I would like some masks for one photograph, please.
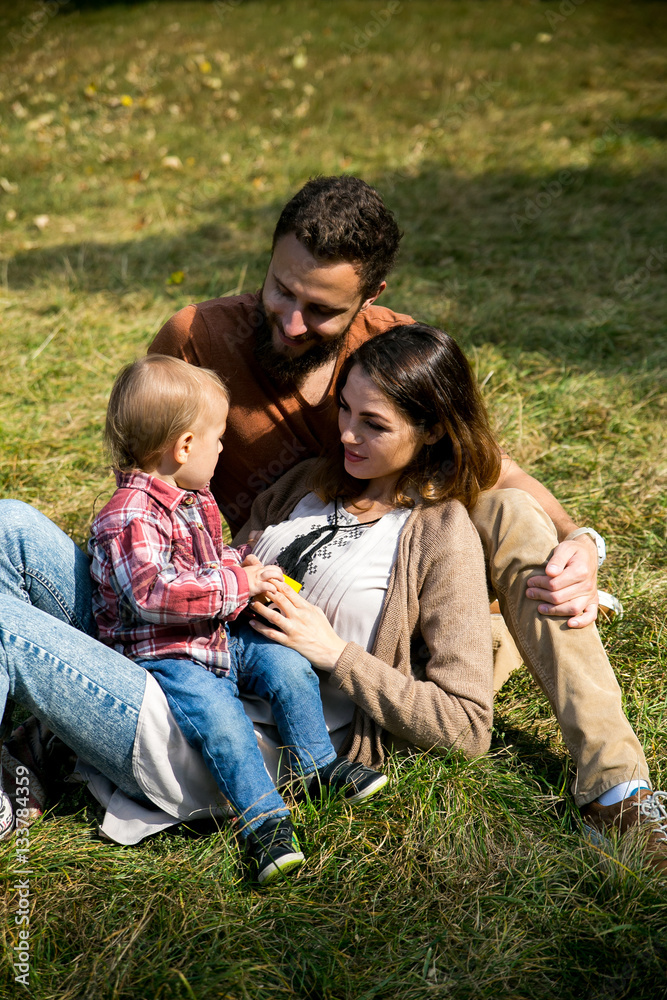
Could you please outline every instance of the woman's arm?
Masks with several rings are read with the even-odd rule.
[[[401,548],[409,548],[415,543],[422,554],[415,568],[413,558],[398,559],[407,563],[407,604],[418,602],[418,623],[412,634],[422,641],[416,645],[404,634],[397,644],[393,665],[387,662],[392,632],[398,624],[392,615],[384,614],[373,655],[349,644],[333,671],[333,679],[367,714],[392,735],[424,749],[458,747],[472,757],[487,752],[490,743],[493,694],[493,663],[491,629],[483,555],[479,538],[465,511],[459,504],[446,505],[440,524],[435,523],[436,509],[429,510],[417,539],[403,538]]]
[[[373,654],[337,636],[321,610],[288,591],[275,600],[283,613],[262,611],[267,624],[255,624],[257,630],[309,658],[314,665],[331,672],[333,682],[381,727],[399,739],[424,749],[458,747],[472,756],[487,752],[492,724],[492,644],[483,558],[479,537],[459,503],[428,511],[416,529],[402,535],[396,569],[388,592]]]

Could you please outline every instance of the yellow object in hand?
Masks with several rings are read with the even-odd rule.
[[[283,574],[283,581],[287,584],[297,593],[302,589],[302,584],[294,580],[287,575]]]

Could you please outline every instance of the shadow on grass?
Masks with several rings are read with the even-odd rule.
[[[645,117],[632,119],[626,123],[629,129],[636,137],[654,139],[661,141],[667,141],[667,118],[657,118]]]
[[[490,342],[503,345],[509,352],[528,351],[545,353],[556,362],[598,369],[656,366],[665,358],[665,347],[660,305],[665,283],[664,208],[667,203],[667,176],[654,173],[629,178],[600,165],[532,177],[506,172],[465,179],[444,166],[427,163],[412,177],[389,173],[367,178],[378,188],[405,231],[401,261],[383,301],[400,310],[417,295],[428,302],[426,320],[438,323],[447,311],[449,328],[466,343]],[[141,288],[170,299],[167,283],[173,271],[186,271],[186,280],[177,291],[195,301],[229,292],[242,269],[246,275],[244,291],[259,287],[266,267],[271,234],[284,200],[275,199],[256,208],[240,206],[229,198],[202,200],[196,210],[211,221],[188,230],[187,223],[173,235],[150,235],[116,243],[81,242],[19,252],[8,262],[9,287],[23,289],[65,279],[80,292],[109,291],[120,294]],[[627,124],[660,132],[660,121]]]
[[[495,713],[491,751],[503,749],[512,755],[522,773],[537,780],[543,788],[551,792],[563,785],[564,769],[569,768],[568,759],[551,749],[549,739],[543,739],[532,731],[519,728],[509,723],[502,714]]]
[[[146,0],[59,0],[61,7],[57,14],[61,15],[65,15],[74,11],[83,10],[93,10],[102,9],[110,7],[124,7],[153,6]],[[218,0],[219,6],[223,8],[227,6],[232,9],[255,2],[255,0]]]

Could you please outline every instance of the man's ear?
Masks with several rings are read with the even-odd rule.
[[[174,443],[172,452],[174,460],[180,465],[186,464],[191,450],[194,437],[192,431],[186,431],[181,434]]]
[[[386,289],[387,285],[386,281],[382,281],[375,294],[365,300],[360,307],[361,311],[367,309],[382,293]]]

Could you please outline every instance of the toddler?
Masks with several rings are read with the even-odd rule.
[[[228,410],[227,391],[216,374],[171,357],[150,355],[124,368],[113,386],[108,408],[105,436],[115,470],[117,491],[93,522],[89,548],[94,589],[93,606],[101,641],[144,665],[156,678],[187,741],[200,752],[237,820],[254,876],[261,884],[300,866],[304,860],[286,806],[265,769],[251,723],[238,696],[248,691],[269,700],[291,768],[302,777],[314,776],[321,787],[341,791],[351,803],[367,798],[387,783],[384,775],[336,756],[323,719],[318,680],[308,661],[298,653],[260,635],[238,617],[253,596],[275,593],[284,579],[278,566],[263,566],[247,545],[234,549],[223,543],[219,510],[208,488],[222,445]]]

